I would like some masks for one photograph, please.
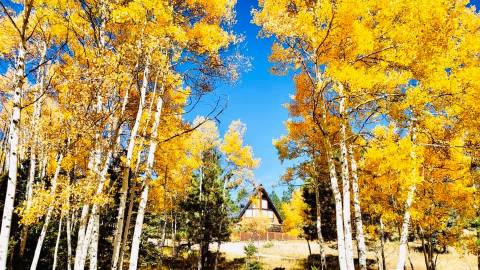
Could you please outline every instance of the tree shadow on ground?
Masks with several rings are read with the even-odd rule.
[[[315,267],[320,270],[320,266],[321,258],[319,254],[313,254],[308,256],[307,260],[303,260],[303,269],[316,269],[313,267]],[[340,269],[338,261],[338,256],[331,255],[327,255],[326,257],[326,261],[327,265],[326,269],[331,270],[338,270]],[[378,265],[376,261],[371,259],[367,259],[367,269],[370,270],[378,270]],[[360,269],[359,265],[358,264],[358,259],[354,260],[355,265],[355,269]]]

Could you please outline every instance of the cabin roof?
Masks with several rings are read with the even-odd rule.
[[[256,197],[259,192],[262,192],[262,194],[266,199],[269,205],[276,216],[279,222],[279,223],[283,223],[283,220],[280,215],[275,205],[264,188],[261,184],[255,188],[247,197],[248,198],[247,202],[243,208],[239,212],[238,216],[239,220],[245,213],[247,209],[248,209],[252,202],[251,198],[255,195]]]

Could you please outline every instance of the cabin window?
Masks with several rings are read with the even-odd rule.
[[[251,217],[249,218],[253,217],[253,210],[249,209],[247,209],[245,213],[245,217]]]
[[[262,199],[262,209],[268,209],[268,201],[264,199]]]

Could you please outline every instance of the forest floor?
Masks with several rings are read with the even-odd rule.
[[[294,241],[268,241],[253,242],[259,249],[258,256],[265,269],[306,269],[306,265],[309,252],[307,242],[303,240],[296,240]],[[448,253],[439,255],[437,262],[437,270],[470,270],[477,269],[477,260],[474,255],[458,253],[454,248],[449,248]],[[221,251],[225,256],[227,260],[237,260],[245,256],[243,247],[249,243],[245,242],[230,242],[222,244]],[[423,254],[420,249],[420,243],[410,243],[411,252],[410,258],[415,270],[421,270],[426,269]],[[392,242],[387,242],[385,248],[385,253],[387,269],[394,269],[397,257],[398,243]],[[326,253],[330,260],[336,261],[335,242],[328,243]],[[368,259],[376,266],[377,257],[374,251],[368,253]],[[318,245],[314,242],[311,243],[312,253],[318,253]],[[410,265],[406,268],[410,270]]]

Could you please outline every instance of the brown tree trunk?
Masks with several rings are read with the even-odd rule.
[[[126,249],[128,241],[130,227],[131,225],[131,220],[132,216],[135,197],[135,189],[133,186],[130,190],[129,200],[129,204],[127,213],[127,217],[125,223],[125,227],[122,238],[122,243],[120,249],[119,265],[119,269],[123,269],[123,264],[125,256]]]

